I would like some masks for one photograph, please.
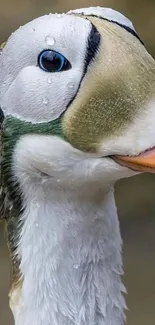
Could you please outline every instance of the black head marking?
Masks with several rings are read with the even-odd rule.
[[[87,47],[86,50],[84,66],[83,72],[81,80],[79,84],[79,86],[76,93],[73,97],[68,104],[66,108],[68,108],[76,97],[79,91],[81,84],[90,64],[93,60],[97,54],[100,45],[101,37],[101,36],[99,32],[93,23],[89,22],[91,23],[91,29],[90,33],[88,37]],[[63,113],[64,115],[64,112]]]
[[[112,23],[117,25],[123,28],[134,36],[144,45],[144,43],[140,38],[134,29],[130,28],[129,26],[125,25],[113,20],[111,20],[107,18],[101,16],[93,15],[93,14],[89,16],[97,18],[104,20],[105,20]]]
[[[92,27],[89,35],[88,40],[86,52],[85,59],[85,64],[83,78],[87,71],[88,67],[95,57],[98,51],[100,43],[101,37],[101,36],[96,27],[91,22]]]

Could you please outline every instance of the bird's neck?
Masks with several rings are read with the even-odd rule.
[[[27,205],[22,217],[23,221],[23,226],[20,240],[18,248],[18,253],[21,259],[21,268],[22,281],[21,285],[14,290],[11,295],[11,306],[15,319],[15,325],[112,325],[122,325],[124,322],[124,310],[125,306],[124,299],[122,295],[123,287],[121,280],[122,269],[121,248],[121,240],[117,215],[115,205],[113,191],[99,191],[92,197],[84,200],[82,195],[79,196],[72,193],[61,190],[55,191],[47,191],[45,195],[38,191],[35,195],[30,192]]]

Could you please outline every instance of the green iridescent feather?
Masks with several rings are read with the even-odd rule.
[[[12,262],[13,274],[13,282],[17,283],[19,279],[19,264],[20,262],[16,254],[16,251],[21,230],[22,226],[22,220],[19,218],[24,208],[22,197],[19,184],[14,175],[12,169],[12,156],[17,142],[21,136],[28,134],[56,135],[63,138],[61,123],[61,118],[51,122],[44,123],[34,124],[30,122],[26,122],[18,119],[11,116],[5,118],[3,125],[3,130],[1,127],[1,136],[0,140],[1,152],[1,176],[0,180],[1,184],[0,201],[1,206],[0,213],[0,218],[6,220],[7,235],[7,239],[10,251],[11,258]]]

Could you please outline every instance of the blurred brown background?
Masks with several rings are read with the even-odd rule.
[[[127,287],[128,293],[127,302],[129,310],[127,314],[127,325],[151,325],[155,324],[155,194],[155,176],[149,175],[145,175],[122,181],[116,187],[116,197],[121,224],[121,230],[124,242],[124,254],[125,274],[124,281]],[[155,58],[155,0],[110,0],[106,1],[96,0],[75,0],[74,3],[70,0],[4,0],[0,0],[0,44],[5,41],[11,32],[15,30],[18,26],[24,24],[35,17],[51,12],[65,12],[70,9],[81,7],[98,6],[96,5],[112,7],[122,12],[132,20],[139,34],[144,41],[147,48]],[[12,316],[8,307],[8,300],[7,295],[10,283],[10,268],[8,252],[4,242],[3,226],[0,229],[0,325],[13,325]]]

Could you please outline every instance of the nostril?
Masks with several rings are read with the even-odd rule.
[[[4,119],[4,114],[0,106],[0,123],[3,123]]]

